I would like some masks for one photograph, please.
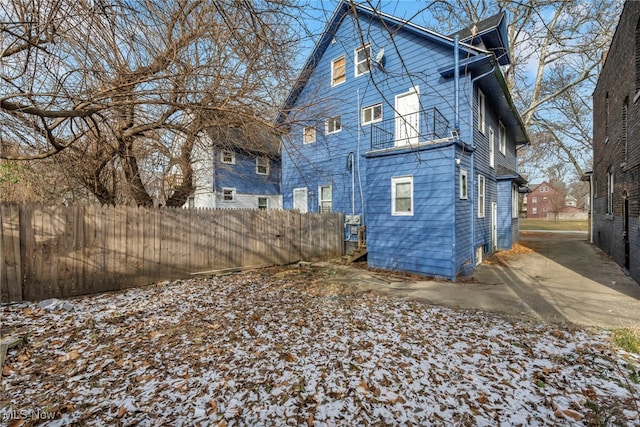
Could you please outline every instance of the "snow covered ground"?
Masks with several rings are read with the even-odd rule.
[[[473,311],[455,310],[397,298],[344,292],[326,282],[317,282],[309,272],[269,270],[211,278],[195,279],[70,300],[73,309],[59,305],[58,310],[43,309],[32,303],[2,307],[2,333],[28,334],[28,345],[9,350],[3,371],[0,399],[0,421],[20,425],[20,419],[50,425],[268,425],[561,425],[640,424],[640,386],[630,379],[640,364],[640,358],[613,348],[609,342],[609,333]]]

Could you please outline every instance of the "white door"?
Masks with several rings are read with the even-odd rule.
[[[306,187],[302,188],[293,188],[293,209],[297,209],[302,213],[308,213],[308,203],[307,188]]]
[[[497,248],[497,203],[492,201],[491,208],[491,252],[495,252]]]
[[[417,88],[411,88],[409,92],[396,96],[395,104],[396,112],[396,129],[395,133],[396,141],[396,146],[413,145],[418,143],[419,127],[419,94]]]

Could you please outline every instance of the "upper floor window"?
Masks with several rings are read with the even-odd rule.
[[[482,91],[478,89],[478,129],[481,133],[485,134],[485,96]]]
[[[269,159],[265,157],[256,157],[256,172],[257,174],[266,175],[269,173]]]
[[[488,131],[489,149],[489,166],[492,168],[496,167],[495,166],[495,136],[494,131],[492,127],[489,127]]]
[[[316,130],[315,126],[308,126],[303,128],[303,143],[305,144],[312,143],[316,141]]]
[[[231,151],[222,151],[221,154],[221,162],[227,164],[235,164],[235,153]]]
[[[404,177],[397,177],[391,178],[391,182],[392,186],[391,190],[392,204],[392,215],[403,216],[413,216],[413,176],[406,176]]]
[[[341,116],[337,116],[329,118],[325,122],[325,133],[327,134],[331,134],[339,132],[341,129]]]
[[[549,191],[549,187],[547,186],[543,186],[540,188],[540,192],[547,192]]]
[[[354,62],[355,74],[356,77],[369,72],[370,67],[370,63],[371,51],[370,45],[367,44],[356,49],[355,52],[355,58]]]
[[[477,218],[485,218],[485,178],[482,174],[478,174],[478,206]]]
[[[531,203],[534,204],[538,203],[537,202],[537,197],[532,197],[531,199]]]
[[[376,104],[371,106],[363,108],[362,111],[362,124],[368,124],[381,121],[382,119],[382,104]]]
[[[335,86],[342,83],[346,82],[346,60],[344,55],[332,61],[331,70],[331,86]]]
[[[506,129],[502,122],[499,122],[499,132],[498,136],[499,144],[499,151],[504,155],[506,155]]]
[[[332,188],[330,184],[325,186],[320,186],[319,191],[320,196],[319,199],[319,207],[321,213],[328,213],[332,212]]]

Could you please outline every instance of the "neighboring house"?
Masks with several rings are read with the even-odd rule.
[[[549,218],[553,219],[557,213],[559,213],[564,206],[565,197],[563,193],[561,193],[552,185],[545,181],[540,184],[532,185],[532,191],[526,196],[527,200],[526,206],[527,208],[527,218],[536,219],[545,219]]]
[[[518,189],[525,181],[517,172],[516,147],[529,143],[524,126],[514,106],[500,67],[509,64],[505,16],[501,14],[474,25],[474,37],[468,29],[451,36],[445,36],[359,4],[341,1],[315,46],[287,100],[279,121],[289,124],[289,132],[282,142],[282,189],[284,208],[315,212],[332,211],[346,213],[345,240],[355,240],[358,230],[365,226],[369,266],[455,279],[460,274],[470,274],[486,253],[510,248],[518,237]]]
[[[280,180],[281,164],[279,150],[279,140],[271,135],[268,131],[260,129],[232,128],[221,129],[210,128],[200,140],[194,155],[195,191],[185,206],[199,208],[243,208],[266,209],[282,209],[282,198],[280,194]]]
[[[594,152],[593,171],[591,178],[592,190],[592,238],[594,243],[626,269],[634,280],[640,282],[640,88],[640,2],[626,1],[593,95],[593,148]]]

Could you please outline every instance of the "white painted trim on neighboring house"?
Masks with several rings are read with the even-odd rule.
[[[297,209],[302,213],[308,213],[308,191],[307,187],[300,187],[298,188],[294,188],[292,192],[293,202],[293,210]]]

